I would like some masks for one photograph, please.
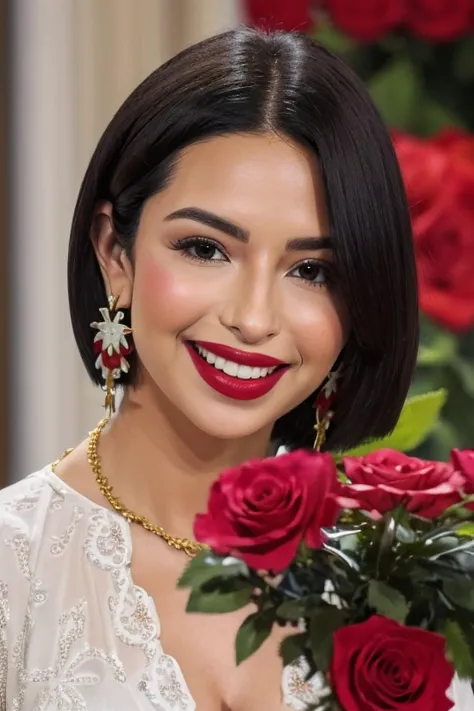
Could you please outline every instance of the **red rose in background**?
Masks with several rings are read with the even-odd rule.
[[[448,711],[454,707],[446,694],[454,675],[454,669],[445,657],[445,641],[442,636],[419,628],[403,626],[396,622],[380,616],[374,615],[364,622],[340,628],[333,634],[334,649],[330,672],[330,679],[338,701],[344,711],[405,711]]]
[[[393,131],[392,135],[398,158],[402,171],[413,218],[433,208],[439,202],[441,188],[446,185],[446,180],[448,176],[450,162],[445,150],[437,150],[431,142],[397,131]]]
[[[470,206],[467,202],[469,198],[474,201],[474,178],[470,190],[466,192],[464,200],[460,199],[458,205],[455,204],[457,200],[453,199],[452,204],[446,204],[443,210],[436,210],[419,217],[416,223],[416,244],[420,290],[420,301],[423,311],[449,330],[461,332],[470,329],[474,324],[474,204]]]
[[[407,21],[408,29],[415,34],[430,40],[447,41],[455,39],[470,30],[472,6],[471,0],[424,0],[408,0],[407,5]]]
[[[463,490],[465,494],[472,495],[474,494],[474,450],[464,450],[454,449],[451,454],[451,460],[455,468],[460,471],[464,478]],[[467,504],[467,508],[474,510],[474,503]]]
[[[395,132],[394,143],[402,170],[412,215],[419,280],[420,305],[423,312],[443,326],[453,331],[466,331],[474,325],[474,166],[469,157],[472,153],[474,140],[463,133],[445,132],[429,141]],[[465,150],[469,145],[471,152]]]
[[[372,42],[399,26],[404,18],[405,6],[405,0],[326,0],[325,4],[334,23],[338,28],[352,37],[364,42]]]
[[[421,460],[390,449],[383,449],[363,457],[353,458],[349,457],[343,458],[345,472],[351,483],[342,487],[341,495],[356,501],[361,508],[378,517],[395,508],[399,505],[403,505],[410,512],[426,518],[434,518],[440,515],[451,505],[461,500],[459,489],[463,488],[464,478],[450,464]]]
[[[310,0],[244,0],[244,8],[246,19],[251,25],[266,30],[306,31],[312,27],[313,23],[310,13]]]
[[[467,132],[457,128],[450,128],[441,130],[431,141],[431,145],[441,148],[450,159],[460,161],[470,167],[474,170],[474,136]]]
[[[277,573],[287,568],[296,555],[299,544],[304,540],[314,549],[322,544],[321,527],[334,526],[339,509],[334,495],[338,486],[337,474],[333,458],[328,454],[313,454],[305,452],[295,452],[289,454],[258,460],[252,460],[223,473],[212,485],[207,513],[196,516],[194,530],[197,540],[207,544],[219,554],[234,554],[246,562],[250,567]]]

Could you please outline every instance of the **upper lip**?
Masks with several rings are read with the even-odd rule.
[[[270,356],[258,353],[254,353],[237,349],[221,344],[204,341],[190,341],[195,344],[216,355],[233,362],[242,365],[246,365],[252,367],[269,367],[284,366],[289,364]]]

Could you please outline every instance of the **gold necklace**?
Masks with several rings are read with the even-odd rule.
[[[147,517],[136,514],[124,506],[121,502],[113,493],[113,488],[109,483],[107,478],[102,474],[101,461],[98,452],[98,445],[102,431],[110,419],[105,417],[89,435],[88,450],[88,461],[94,474],[100,491],[107,500],[113,509],[131,523],[135,523],[140,525],[146,530],[156,535],[161,538],[171,547],[185,552],[188,557],[192,558],[202,551],[208,549],[207,545],[185,538],[174,537],[169,534],[160,526],[154,525]],[[54,462],[52,466],[53,472],[60,460],[73,450],[67,450],[61,459]]]
[[[102,431],[110,419],[105,417],[90,434],[88,446],[88,461],[95,476],[96,481],[101,492],[115,511],[116,511],[131,523],[135,523],[141,526],[146,530],[161,538],[171,547],[185,552],[188,557],[192,558],[202,551],[208,549],[207,545],[185,538],[175,537],[167,533],[163,528],[152,523],[147,517],[136,514],[129,509],[127,509],[117,497],[113,495],[113,488],[109,483],[107,478],[102,474],[101,463],[98,451],[98,445]]]

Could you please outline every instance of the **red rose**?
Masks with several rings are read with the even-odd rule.
[[[264,30],[280,30],[304,32],[312,27],[313,23],[310,13],[310,0],[244,0],[244,10],[246,18],[249,24]]]
[[[448,711],[454,707],[446,695],[454,675],[454,669],[445,657],[445,641],[442,636],[419,628],[405,626],[376,614],[363,623],[351,625],[338,629],[333,636],[334,649],[330,672],[330,679],[338,701],[344,711],[397,711]]]
[[[413,219],[431,209],[438,204],[443,186],[446,187],[446,181],[449,175],[450,161],[445,149],[438,146],[433,141],[429,142],[414,136],[398,131],[393,131],[392,136],[397,155],[401,168]]]
[[[194,530],[197,540],[206,543],[219,554],[233,554],[245,561],[251,568],[279,572],[287,568],[295,557],[300,542],[304,540],[314,549],[322,544],[321,527],[334,526],[339,508],[335,498],[335,492],[338,485],[336,467],[330,454],[314,454],[300,451],[275,457],[250,461],[226,471],[212,484],[208,505],[208,513],[196,516]]]
[[[466,202],[459,200],[457,205],[442,199],[438,209],[419,217],[416,223],[416,243],[420,296],[420,306],[424,313],[449,330],[456,332],[463,332],[470,329],[474,324],[474,204],[469,205],[466,192]],[[470,191],[471,199],[474,203],[474,174]]]
[[[463,130],[456,128],[447,128],[439,132],[431,141],[431,145],[441,148],[449,158],[460,161],[474,170],[474,136]]]
[[[363,42],[372,42],[394,29],[402,22],[405,10],[405,0],[351,0],[326,0],[326,5],[332,20],[337,27],[349,35]]]
[[[347,457],[343,459],[345,472],[352,484],[342,487],[341,495],[355,500],[361,508],[378,517],[402,504],[410,512],[426,518],[434,518],[442,514],[448,507],[462,499],[458,491],[463,487],[464,479],[450,464],[421,460],[390,449],[383,449],[363,457],[355,458]]]
[[[430,40],[449,41],[456,38],[470,30],[471,8],[472,10],[471,0],[428,0],[410,0],[407,4],[407,23],[409,30],[415,34]]]
[[[420,305],[423,312],[443,326],[453,331],[464,331],[474,326],[474,215],[474,164],[469,161],[465,148],[467,140],[464,134],[456,142],[452,133],[445,132],[431,141],[426,141],[399,133],[394,133],[394,141],[402,171],[412,215],[419,280]]]
[[[451,460],[454,467],[464,476],[464,481],[463,490],[465,494],[474,495],[474,450],[464,450],[454,449],[451,454]],[[474,502],[466,505],[468,506],[466,507],[474,510]]]

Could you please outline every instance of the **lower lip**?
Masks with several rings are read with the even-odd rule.
[[[215,368],[202,358],[190,344],[185,344],[192,360],[198,372],[202,378],[208,385],[221,394],[229,398],[237,400],[253,400],[262,397],[272,390],[286,371],[287,367],[278,369],[271,374],[261,378],[244,380],[226,374],[222,371]]]

